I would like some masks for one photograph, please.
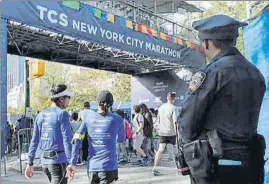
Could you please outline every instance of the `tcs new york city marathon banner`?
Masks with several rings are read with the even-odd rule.
[[[186,46],[177,44],[154,36],[152,36],[130,29],[130,25],[126,27],[126,19],[109,14],[111,18],[108,21],[103,19],[103,15],[105,12],[100,10],[96,12],[94,7],[80,3],[78,9],[73,9],[62,5],[62,2],[46,2],[44,1],[40,2],[6,1],[2,1],[1,6],[2,10],[1,15],[4,18],[25,24],[35,27],[40,28],[54,32],[64,34],[71,37],[94,42],[119,49],[135,53],[146,55],[155,58],[178,63],[189,66],[198,67],[204,64],[205,61],[204,56],[199,49],[191,49]]]

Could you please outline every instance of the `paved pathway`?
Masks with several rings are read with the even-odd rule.
[[[175,163],[171,162],[161,161],[159,169],[163,174],[160,176],[153,176],[151,173],[152,166],[143,167],[135,166],[131,164],[127,164],[123,166],[121,164],[119,167],[119,179],[117,184],[190,184],[189,178],[184,176],[178,175],[176,170]],[[46,176],[40,171],[36,171],[35,174],[31,180],[26,180],[23,175],[16,173],[13,168],[11,172],[9,168],[9,170],[6,177],[1,176],[1,184],[26,184],[30,183],[35,184],[43,184],[48,183]],[[87,181],[86,166],[78,166],[76,174],[74,178],[69,184],[88,184]],[[11,162],[10,160],[9,165],[12,165]],[[19,163],[16,163],[17,168]],[[14,165],[15,160],[12,164]]]

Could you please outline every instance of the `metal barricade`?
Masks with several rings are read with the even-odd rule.
[[[22,175],[22,161],[27,160],[27,157],[30,144],[32,135],[32,130],[34,129],[30,128],[26,128],[24,129],[20,129],[18,132],[18,149],[20,165],[20,171]]]
[[[6,164],[7,158],[5,154],[1,159],[1,177],[3,177],[7,176],[7,171]],[[2,173],[2,172],[2,164],[4,168],[3,167],[4,173]]]

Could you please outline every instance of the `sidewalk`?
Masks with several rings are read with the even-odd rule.
[[[160,167],[160,171],[162,171],[163,175],[161,176],[153,176],[151,173],[151,167],[126,167],[122,168],[119,168],[119,178],[120,178],[117,183],[120,184],[164,184],[162,183],[169,184],[189,184],[189,180],[188,177],[185,177],[177,175],[174,169],[169,167]],[[47,177],[41,172],[40,171],[36,172],[35,173],[35,174],[31,180],[26,180],[23,175],[21,175],[11,171],[10,173],[9,171],[6,177],[1,177],[1,183],[4,184],[43,184],[48,183]],[[87,182],[87,178],[86,167],[84,166],[80,166],[82,167],[78,167],[77,172],[74,178],[70,183],[71,184],[79,183],[80,184],[88,184]]]
[[[161,161],[160,164],[159,171],[163,174],[160,176],[153,176],[151,172],[153,166],[142,167],[138,166],[134,166],[131,164],[119,165],[119,179],[117,184],[190,184],[188,176],[182,176],[177,174],[176,166],[174,162]],[[6,184],[44,184],[49,182],[45,174],[41,171],[35,171],[34,177],[30,180],[26,180],[22,174],[18,173],[19,169],[18,164],[15,160],[18,158],[9,159],[8,167],[11,168],[7,172],[7,176],[1,177],[1,183]],[[86,166],[78,166],[76,174],[74,178],[69,184],[77,184],[75,183],[84,184],[88,184],[87,172],[86,171]],[[135,160],[137,159],[132,159]]]

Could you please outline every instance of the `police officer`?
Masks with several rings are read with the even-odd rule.
[[[74,96],[74,94],[68,90],[66,85],[57,85],[52,88],[51,92],[52,94],[51,99],[52,103],[51,107],[47,108],[39,113],[35,121],[34,126],[34,130],[33,135],[28,154],[28,165],[25,171],[25,176],[28,180],[33,176],[34,172],[33,167],[33,162],[38,145],[42,151],[41,160],[43,170],[48,177],[49,181],[53,184],[67,184],[67,178],[65,177],[66,169],[68,162],[70,161],[71,155],[72,143],[71,145],[72,138],[72,134],[70,126],[70,117],[67,111],[62,110],[67,107],[69,103],[70,97]]]
[[[236,39],[238,36],[238,28],[247,25],[225,15],[217,15],[197,21],[193,23],[193,28],[199,31],[199,38],[204,49],[204,53],[211,62],[206,66],[193,75],[188,88],[188,95],[183,105],[179,118],[181,134],[185,143],[191,143],[196,140],[201,139],[211,131],[215,130],[222,143],[222,159],[212,159],[211,161],[215,168],[214,172],[200,178],[195,171],[197,171],[195,167],[190,160],[186,160],[191,167],[192,183],[244,184],[251,183],[259,184],[252,181],[254,169],[255,170],[260,168],[251,168],[250,162],[251,150],[253,145],[249,144],[257,134],[257,127],[260,109],[265,90],[265,82],[263,77],[259,70],[247,60],[244,57],[235,47]],[[198,153],[194,152],[192,158],[200,157]]]
[[[75,172],[77,162],[78,152],[80,145],[84,137],[86,132],[88,133],[89,155],[88,160],[88,176],[90,184],[108,184],[118,180],[118,167],[117,163],[116,142],[121,143],[125,143],[125,135],[124,122],[121,116],[111,113],[113,102],[113,98],[112,94],[108,91],[102,91],[97,95],[96,99],[98,106],[98,112],[93,111],[89,112],[86,118],[82,123],[79,129],[74,136],[74,146],[73,144],[71,163],[67,169],[67,173],[70,180],[73,177]]]

